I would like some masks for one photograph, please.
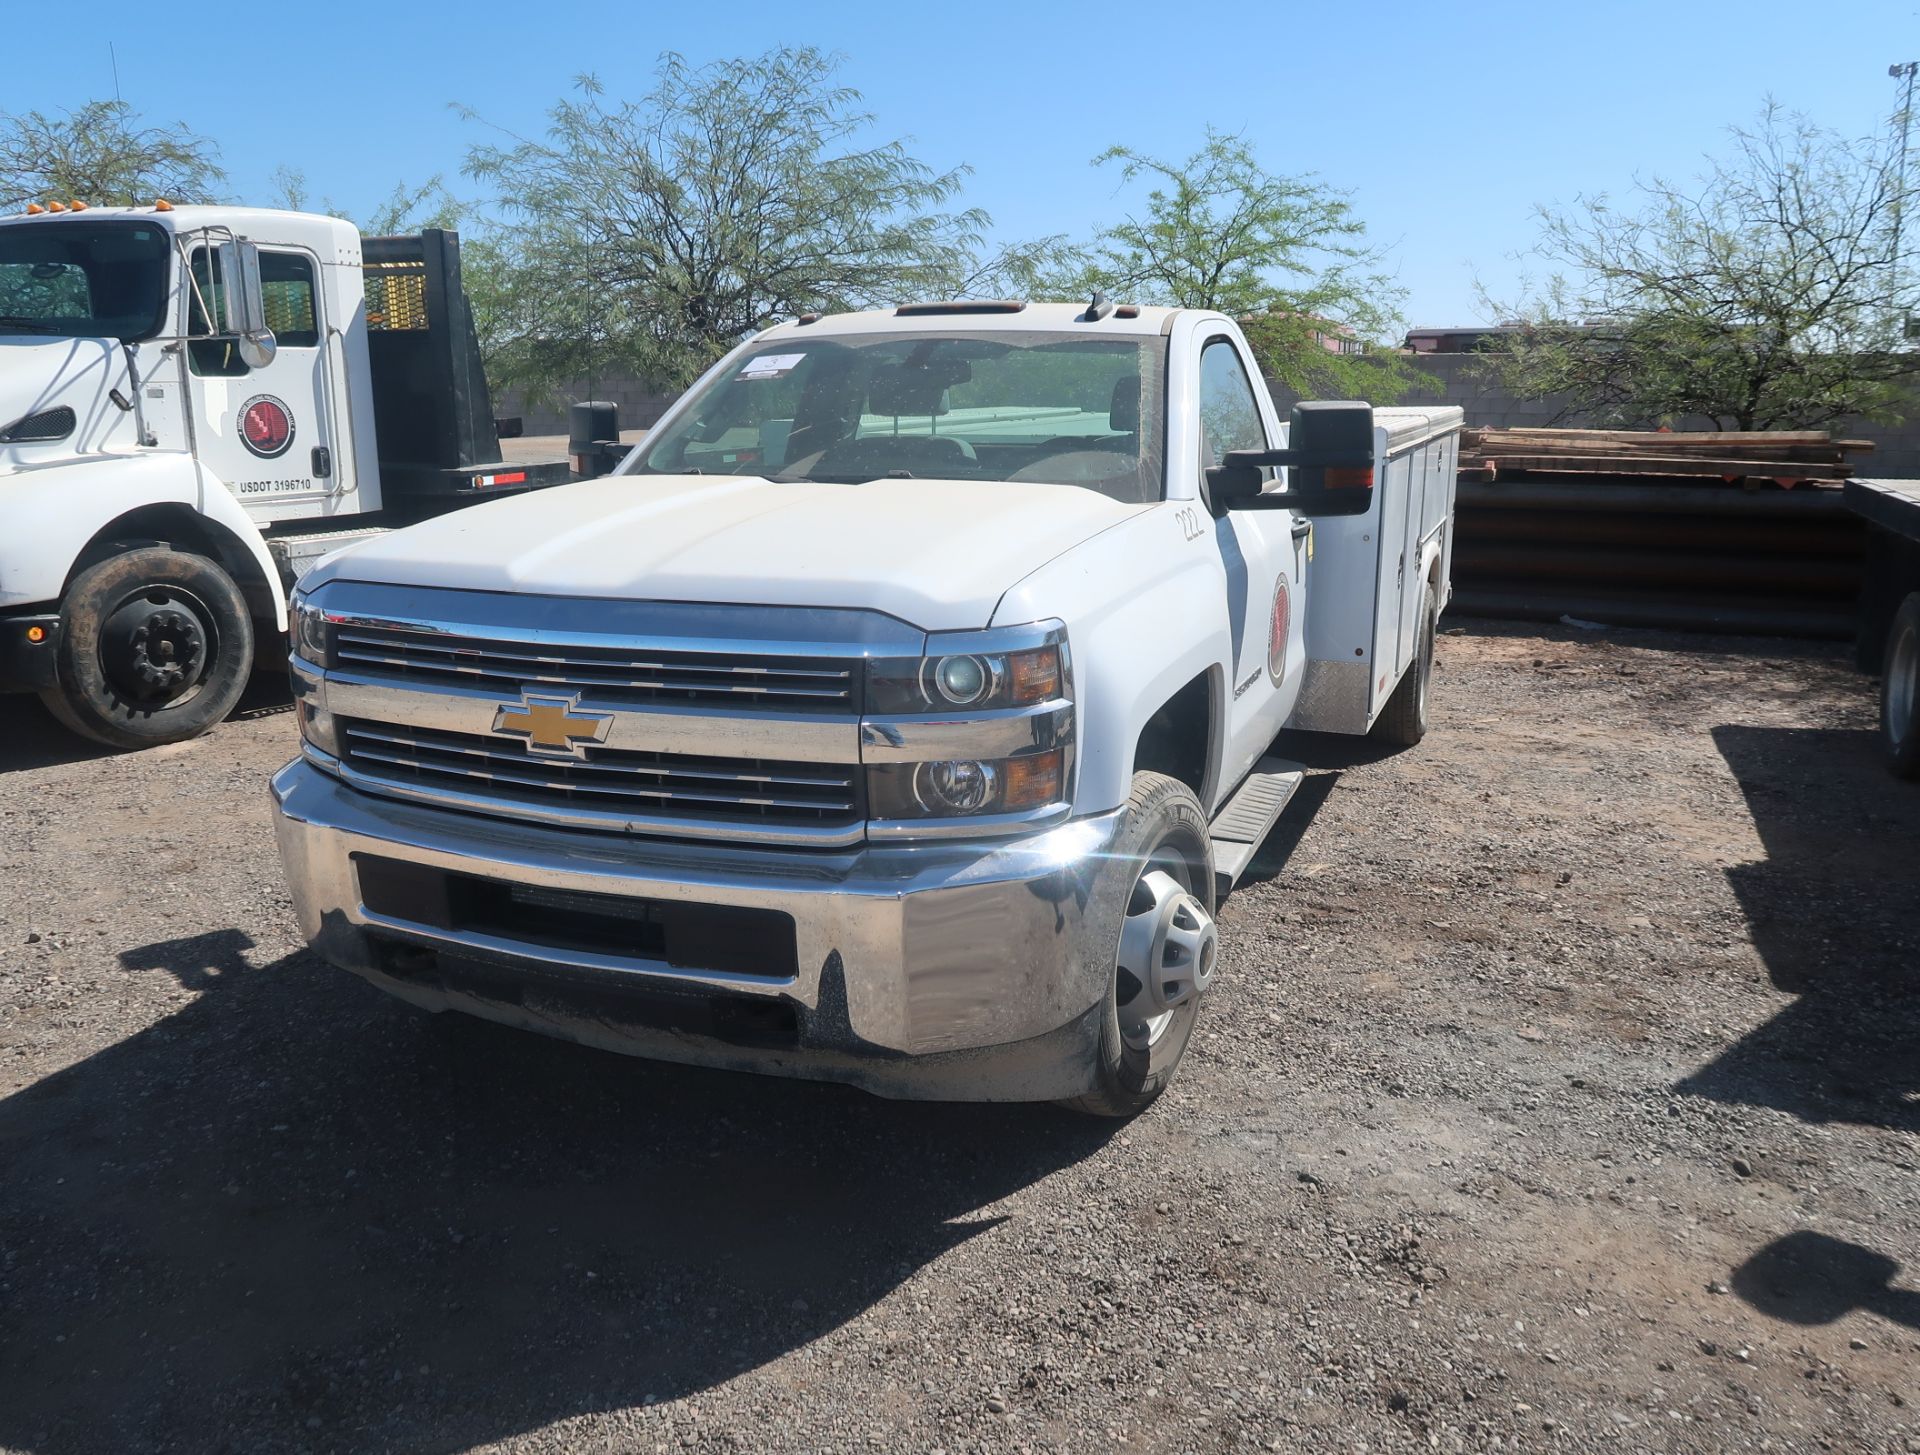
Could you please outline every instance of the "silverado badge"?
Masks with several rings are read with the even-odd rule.
[[[564,696],[523,692],[520,702],[499,705],[492,731],[524,738],[528,751],[547,755],[583,758],[586,744],[604,742],[612,720],[612,713],[577,712],[578,694]]]

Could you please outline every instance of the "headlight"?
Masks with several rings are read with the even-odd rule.
[[[323,669],[328,665],[328,628],[324,614],[296,592],[289,602],[289,647],[292,655]]]
[[[867,769],[869,812],[874,819],[885,820],[948,818],[1027,812],[1064,800],[1067,749],[1058,748],[997,760],[961,759],[873,765]]]
[[[1066,803],[1071,791],[1074,712],[1065,632],[1056,622],[995,631],[933,635],[927,656],[870,661],[862,735],[870,819],[906,830],[906,821],[975,819],[1031,813]]]
[[[957,708],[986,709],[1031,705],[1054,699],[1063,693],[1064,674],[1060,643],[1052,642],[1008,651],[957,652],[920,658],[877,659],[869,664],[868,710],[882,714],[940,712]],[[929,645],[939,645],[937,635]]]

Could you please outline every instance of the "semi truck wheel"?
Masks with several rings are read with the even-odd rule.
[[[62,602],[63,632],[56,658],[57,683],[41,694],[50,711],[72,730],[115,747],[138,748],[190,739],[207,731],[231,710],[245,686],[254,659],[254,633],[244,597],[233,579],[210,558],[153,546],[124,553],[89,567],[75,579]]]
[[[1429,725],[1429,697],[1437,628],[1437,604],[1432,586],[1429,582],[1423,588],[1418,640],[1411,663],[1373,728],[1373,736],[1386,743],[1404,747],[1416,746],[1425,736]]]
[[[1107,1001],[1092,1090],[1066,1103],[1075,1109],[1100,1116],[1129,1117],[1146,1108],[1170,1082],[1187,1048],[1203,992],[1214,976],[1218,936],[1214,922],[1214,880],[1206,818],[1195,795],[1184,783],[1160,773],[1135,773],[1125,827],[1114,852],[1133,865],[1134,883],[1114,939],[1115,980]]]
[[[1905,778],[1920,777],[1920,591],[1907,595],[1896,613],[1886,642],[1881,689],[1881,722],[1889,766],[1896,775]]]

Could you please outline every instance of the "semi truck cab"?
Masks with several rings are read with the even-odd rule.
[[[0,690],[35,690],[69,727],[120,747],[173,741],[205,731],[231,708],[257,655],[270,655],[284,635],[286,589],[325,550],[487,495],[532,489],[571,478],[565,458],[525,465],[502,462],[452,232],[365,239],[345,220],[286,211],[158,204],[148,207],[37,206],[0,222]]]

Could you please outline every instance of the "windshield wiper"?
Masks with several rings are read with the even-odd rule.
[[[57,333],[63,332],[47,320],[30,318],[16,315],[0,314],[0,327],[20,328],[31,332],[46,333]]]

